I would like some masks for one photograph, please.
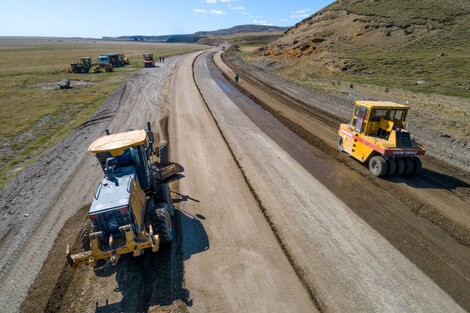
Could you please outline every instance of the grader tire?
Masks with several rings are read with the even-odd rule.
[[[370,171],[373,175],[377,177],[381,177],[385,175],[387,171],[387,163],[385,159],[381,156],[373,156],[369,162],[369,167]]]
[[[152,219],[152,225],[154,229],[154,232],[158,234],[160,238],[160,241],[162,244],[169,243],[173,240],[174,234],[174,226],[171,220],[170,212],[169,211],[169,207],[167,203],[157,203],[156,208],[154,212],[151,217]]]
[[[158,203],[167,203],[169,208],[170,216],[174,216],[174,209],[173,205],[169,186],[165,183],[162,183],[157,186],[155,194],[155,202]]]
[[[159,151],[160,163],[164,165],[166,165],[169,163],[169,159],[168,142],[166,141],[161,141],[159,144]]]
[[[395,159],[393,158],[389,158],[387,161],[387,171],[386,176],[390,176],[388,177],[395,175],[395,174],[397,170],[397,164]]]
[[[337,142],[337,147],[340,152],[344,152],[343,143],[343,139],[340,135]]]
[[[81,237],[82,247],[84,251],[89,251],[90,249],[90,235],[92,231],[92,228],[91,221],[87,218],[85,222],[83,224],[81,230]]]
[[[421,160],[417,157],[416,156],[413,160],[414,164],[414,169],[411,175],[414,176],[418,174],[421,170],[422,168],[422,164]]]
[[[405,170],[403,174],[403,176],[410,176],[414,171],[414,160],[411,158],[407,157],[406,159],[405,157]]]
[[[403,158],[397,158],[396,160],[397,166],[397,170],[395,174],[395,176],[402,176],[405,171],[405,162]]]

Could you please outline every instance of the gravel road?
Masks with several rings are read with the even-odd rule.
[[[218,84],[209,71],[207,63],[210,58],[199,58],[196,64],[196,80],[223,133],[260,200],[284,244],[300,269],[304,278],[324,311],[340,312],[345,311],[351,312],[368,311],[374,312],[393,311],[437,312],[448,311],[464,311],[448,295],[411,262],[313,176],[246,116],[233,101],[239,97]],[[328,178],[335,179],[334,172]]]
[[[181,203],[181,208],[199,218],[208,239],[208,250],[194,255],[185,262],[185,286],[191,293],[193,300],[191,312],[315,312],[315,308],[307,292],[301,284],[270,229],[233,158],[216,125],[200,96],[193,79],[192,65],[195,55],[190,55],[183,60],[178,70],[175,80],[175,104],[172,116],[170,133],[172,137],[173,147],[171,152],[177,163],[182,164],[185,169],[185,178],[180,181],[180,193],[186,195],[188,200]],[[199,231],[183,224],[183,251],[191,251],[201,235]]]
[[[334,158],[329,141],[336,139],[329,116],[318,115],[318,120],[294,110],[285,109],[287,98],[258,85],[251,91],[274,106],[275,117],[245,96],[225,78],[212,60],[213,50],[169,58],[160,67],[145,70],[125,83],[111,95],[91,120],[85,123],[0,191],[0,311],[11,312],[129,312],[364,312],[459,312],[470,309],[470,238],[467,244],[465,227],[470,226],[466,177],[452,174],[443,185],[462,184],[454,188],[436,188],[436,183],[420,177],[419,188],[406,181],[388,181],[381,183],[365,179],[366,171],[348,161],[347,156]],[[86,151],[88,145],[108,127],[112,133],[144,127],[147,120],[162,138],[169,139],[171,159],[181,165],[184,171],[170,186],[176,208],[175,219],[177,234],[173,243],[157,253],[146,253],[141,257],[123,256],[116,266],[107,268],[99,275],[86,268],[71,274],[64,260],[65,243],[70,242],[76,250],[79,227],[86,216],[91,197],[102,173],[94,157]],[[460,220],[452,230],[413,211],[412,203],[425,210],[432,201],[447,205],[440,213],[444,221]],[[316,129],[328,148],[320,149],[284,124],[291,117],[308,130]],[[233,72],[223,63],[219,52],[215,59],[218,66],[233,77]],[[400,199],[393,193],[414,191],[417,197]],[[322,96],[315,101],[328,101],[328,96]],[[242,75],[240,85],[248,86]]]
[[[97,184],[102,178],[102,173],[94,156],[87,152],[88,146],[97,138],[103,135],[106,128],[113,132],[146,127],[146,121],[152,121],[153,127],[158,129],[158,120],[168,114],[168,100],[157,91],[165,89],[168,75],[173,69],[178,58],[169,58],[163,67],[144,70],[136,77],[129,80],[112,93],[92,118],[77,128],[66,138],[60,142],[0,191],[0,237],[0,302],[5,312],[14,312],[18,310],[30,287],[41,268],[58,234],[64,223],[90,201]],[[55,265],[60,269],[63,265],[63,259],[57,259]],[[53,286],[44,286],[40,284],[40,288],[52,289]],[[72,234],[71,243],[75,240],[76,234]],[[76,222],[82,224],[82,218]],[[60,250],[65,251],[65,245]]]

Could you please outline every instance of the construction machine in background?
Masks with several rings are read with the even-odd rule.
[[[130,63],[129,59],[127,57],[126,58],[124,54],[119,54],[120,57],[122,62],[123,62],[124,65],[129,65]]]
[[[81,230],[81,236],[83,252],[71,255],[69,245],[67,245],[66,258],[72,270],[82,265],[101,267],[110,263],[115,266],[121,255],[131,253],[135,256],[143,254],[145,249],[150,249],[154,252],[158,251],[160,244],[172,242],[175,229],[171,219],[174,213],[168,183],[168,179],[178,173],[178,165],[169,163],[167,141],[160,142],[158,149],[154,149],[154,136],[148,122],[148,130],[138,130],[115,134],[110,134],[107,130],[107,135],[99,138],[92,143],[87,150],[95,154],[104,173],[104,177],[97,187],[87,218]]]
[[[151,67],[155,67],[155,62],[153,56],[153,54],[143,54],[144,60],[144,67],[147,68]]]
[[[91,71],[95,73],[99,73],[103,69],[107,72],[112,72],[113,70],[113,66],[109,63],[104,62],[102,63],[93,63],[91,58],[89,57],[82,57],[76,62],[71,64],[71,67],[69,71],[75,73],[87,73]]]
[[[121,54],[115,53],[111,53],[109,54],[101,54],[98,58],[98,63],[100,64],[104,63],[108,63],[112,64],[113,67],[122,67],[126,65],[124,61],[121,58]]]
[[[379,177],[384,176],[412,176],[417,174],[422,168],[422,164],[418,156],[424,155],[425,151],[424,147],[416,142],[411,138],[406,120],[410,106],[390,102],[374,101],[356,101],[352,119],[350,124],[341,124],[339,130],[338,149],[347,153],[363,163],[368,163],[370,172],[374,175]]]

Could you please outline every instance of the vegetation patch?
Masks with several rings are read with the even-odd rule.
[[[76,39],[39,39],[5,38],[0,41],[0,125],[0,188],[61,139],[65,137],[76,127],[91,117],[110,93],[118,87],[122,82],[136,74],[143,66],[142,53],[152,53],[156,56],[167,56],[201,49],[205,46],[182,44],[159,44],[99,41]],[[71,64],[81,57],[88,56],[96,60],[99,54],[113,52],[123,53],[130,59],[130,66],[116,68],[110,73],[73,74],[66,72]],[[58,82],[69,78],[74,89],[58,89]]]

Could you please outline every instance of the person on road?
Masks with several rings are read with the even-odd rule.
[[[237,74],[236,73],[235,78],[236,83],[238,83],[239,79],[239,75]]]

